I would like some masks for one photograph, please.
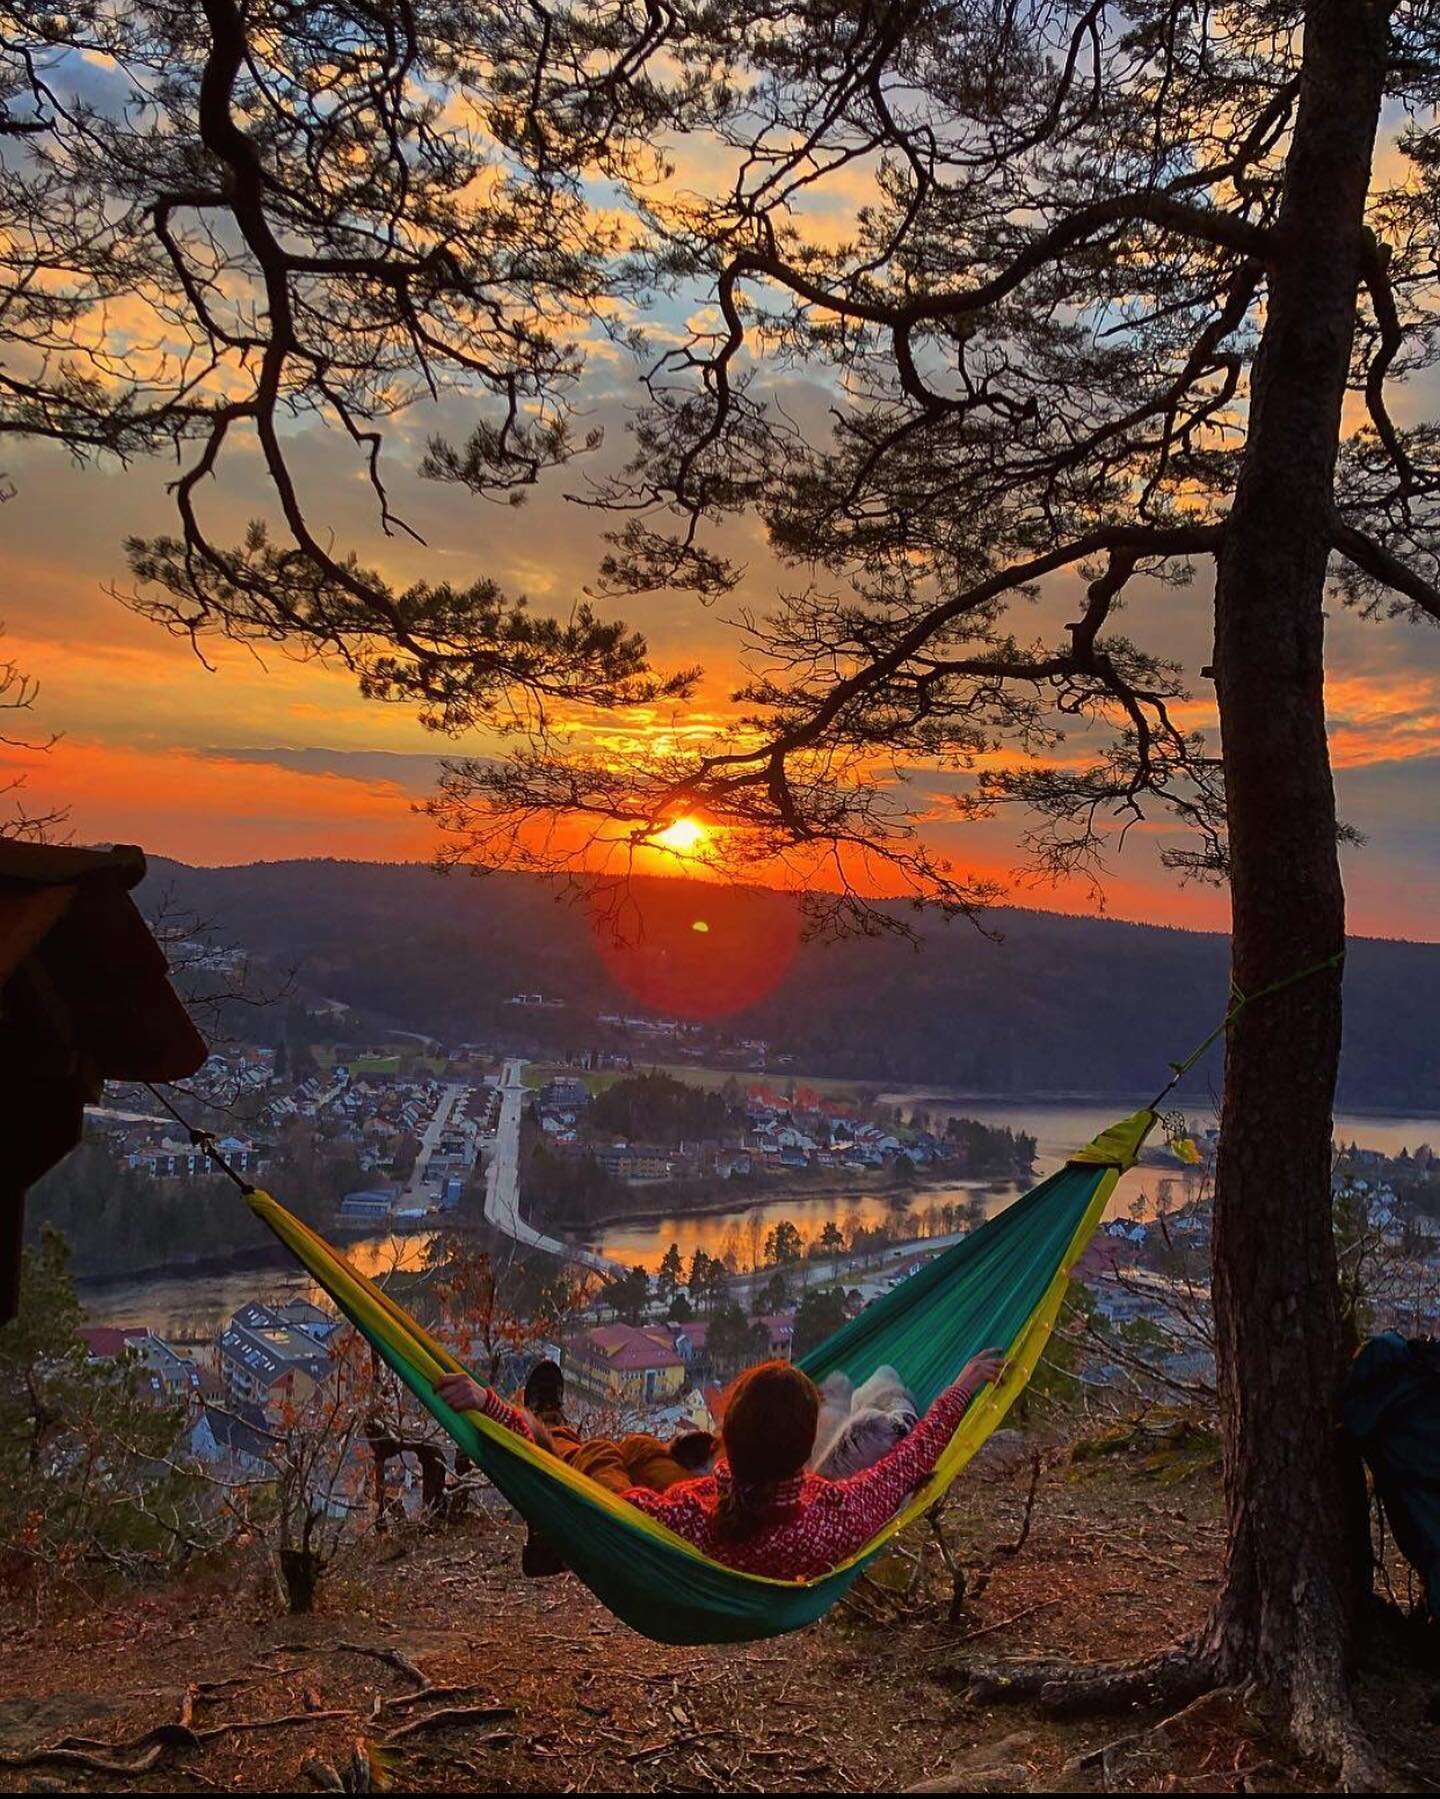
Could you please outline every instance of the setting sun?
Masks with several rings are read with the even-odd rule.
[[[706,826],[692,817],[683,816],[675,820],[653,838],[654,845],[680,855],[694,855],[704,846],[710,835]]]

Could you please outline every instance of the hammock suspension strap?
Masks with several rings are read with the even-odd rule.
[[[1221,1021],[1184,1060],[1168,1063],[1172,1076],[1150,1103],[1149,1110],[1156,1111],[1162,1102],[1230,1026],[1247,1005],[1272,995],[1313,976],[1341,966],[1345,958],[1345,949],[1248,994],[1242,991],[1232,978],[1230,985],[1230,1002]]]
[[[235,1185],[241,1194],[247,1198],[257,1190],[252,1183],[247,1182],[228,1162],[220,1151],[214,1133],[196,1126],[187,1119],[155,1085],[147,1081],[143,1083],[151,1095],[185,1131],[192,1146],[202,1149],[212,1164]]]

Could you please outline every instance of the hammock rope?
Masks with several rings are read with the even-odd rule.
[[[863,1310],[798,1364],[817,1381],[838,1370],[859,1384],[884,1363],[895,1367],[922,1407],[927,1407],[970,1357],[991,1346],[1004,1349],[1007,1367],[1001,1383],[980,1390],[927,1480],[893,1519],[854,1555],[820,1576],[788,1581],[743,1572],[715,1560],[647,1514],[481,1413],[453,1411],[434,1391],[442,1374],[468,1372],[446,1347],[317,1233],[229,1165],[211,1133],[194,1127],[153,1085],[149,1090],[239,1191],[384,1361],[514,1507],[560,1551],[569,1567],[617,1617],[658,1641],[681,1644],[745,1641],[794,1630],[821,1616],[897,1532],[933,1506],[1003,1419],[1037,1367],[1063,1306],[1072,1270],[1094,1235],[1122,1173],[1135,1165],[1163,1100],[1249,1004],[1341,963],[1343,951],[1246,995],[1233,986],[1223,1021],[1182,1061],[1151,1104],[1108,1128],[1043,1181]]]
[[[1230,985],[1230,1002],[1222,1019],[1183,1061],[1168,1063],[1172,1076],[1150,1103],[1149,1109],[1157,1112],[1162,1102],[1211,1047],[1229,1028],[1246,1006],[1276,993],[1318,974],[1343,966],[1346,953],[1343,949],[1246,995],[1232,978]]]

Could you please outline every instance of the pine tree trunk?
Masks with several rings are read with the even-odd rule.
[[[1226,773],[1233,912],[1232,971],[1246,994],[1332,958],[1344,947],[1344,910],[1323,697],[1323,594],[1332,528],[1334,470],[1353,335],[1365,202],[1381,100],[1388,30],[1385,8],[1362,0],[1313,0],[1307,9],[1302,82],[1268,289],[1266,326],[1254,370],[1248,439],[1217,576],[1215,665]],[[1254,1679],[1285,1711],[1302,1745],[1329,1753],[1341,1746],[1352,1591],[1345,1547],[1342,1479],[1335,1448],[1335,1392],[1343,1360],[1330,1191],[1333,1093],[1340,1045],[1341,971],[1332,966],[1242,1010],[1228,1034],[1215,1215],[1214,1288],[1219,1383],[1226,1433],[1227,1575],[1212,1626],[1221,1679]]]

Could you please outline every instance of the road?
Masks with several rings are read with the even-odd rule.
[[[618,1263],[548,1236],[534,1229],[521,1215],[519,1204],[519,1160],[521,1115],[526,1091],[522,1080],[523,1060],[513,1059],[504,1063],[500,1081],[501,1107],[495,1139],[486,1178],[485,1217],[489,1224],[523,1244],[606,1275],[626,1272]]]
[[[470,1088],[462,1083],[451,1083],[444,1088],[433,1113],[422,1134],[413,1171],[400,1203],[410,1202],[420,1195],[426,1183],[424,1173],[431,1155],[438,1145],[452,1112],[463,1097],[469,1094]]]

